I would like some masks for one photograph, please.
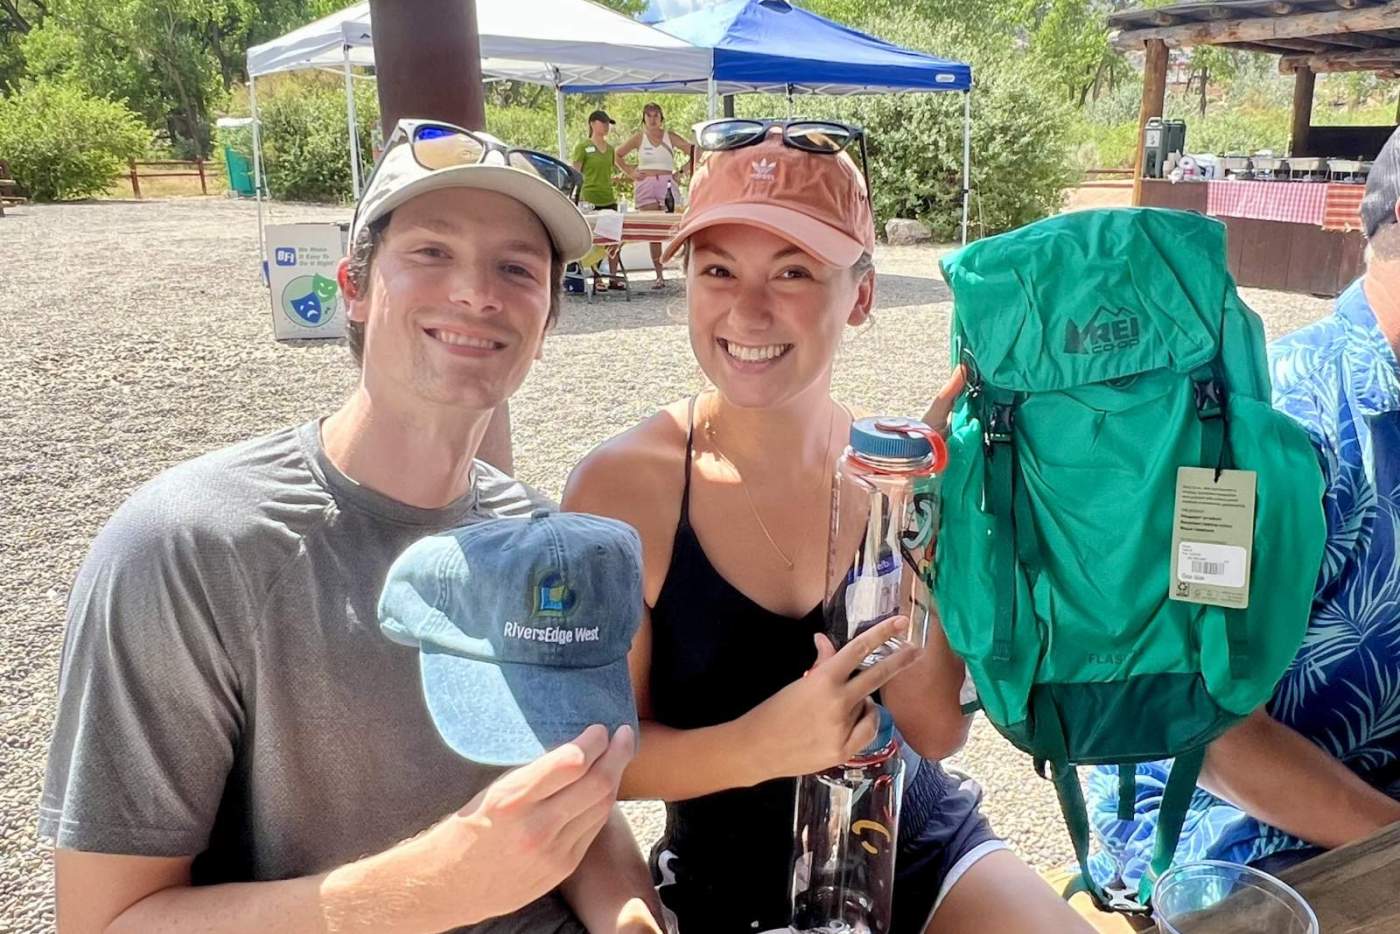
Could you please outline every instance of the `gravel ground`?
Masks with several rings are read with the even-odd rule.
[[[136,486],[177,461],[332,410],[353,383],[354,367],[339,344],[279,345],[271,339],[268,298],[256,274],[256,219],[252,206],[209,198],[14,208],[0,222],[0,398],[10,400],[0,411],[0,932],[49,930],[53,925],[49,858],[33,829],[51,722],[67,590],[89,543],[105,519]],[[679,291],[657,295],[643,289],[632,298],[568,303],[560,326],[513,405],[518,475],[557,497],[570,465],[613,432],[702,384],[687,343]],[[837,395],[878,411],[919,413],[946,371],[949,294],[936,274],[934,247],[881,248],[879,308],[873,325],[849,337],[836,370]],[[1051,787],[1032,776],[1030,763],[979,719],[968,746],[952,763],[978,777],[987,789],[986,813],[1029,862],[1043,870],[1071,859]],[[1323,315],[1328,302],[1278,293],[1250,292],[1245,295],[1276,337]],[[629,806],[640,838],[648,845],[659,829],[659,806]],[[279,206],[277,220],[346,219],[345,210]]]

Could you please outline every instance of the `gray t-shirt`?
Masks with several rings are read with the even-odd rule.
[[[417,650],[391,643],[378,630],[376,605],[389,565],[410,543],[427,534],[491,517],[522,516],[550,504],[534,490],[477,461],[473,489],[459,501],[435,511],[408,506],[358,485],[335,469],[321,447],[317,421],[177,465],[136,492],[98,535],[71,592],[55,728],[40,811],[39,833],[66,849],[152,856],[194,856],[194,883],[283,879],[322,872],[406,840],[462,806],[500,773],[457,758],[438,737],[422,701]],[[483,932],[577,932],[583,930],[557,893],[505,918],[471,928]]]

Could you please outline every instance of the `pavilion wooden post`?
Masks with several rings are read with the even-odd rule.
[[[475,0],[369,0],[379,102],[385,140],[400,117],[421,117],[446,121],[471,129],[485,129],[484,99]]]
[[[1153,117],[1161,117],[1163,113],[1168,62],[1168,48],[1162,39],[1148,39],[1145,43],[1145,60],[1142,97],[1138,125],[1138,136],[1135,144],[1136,150],[1132,197],[1132,204],[1136,206],[1142,204],[1142,190],[1144,163],[1143,133],[1148,120]]]
[[[1299,67],[1295,73],[1295,84],[1293,94],[1289,156],[1310,156],[1309,138],[1316,74],[1308,67]]]
[[[400,117],[418,117],[445,121],[470,129],[485,129],[484,93],[475,0],[370,0],[374,55],[382,125],[385,141]],[[513,457],[508,403],[499,405],[476,456],[508,474],[513,473]]]

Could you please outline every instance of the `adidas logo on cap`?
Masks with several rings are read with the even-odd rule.
[[[771,161],[764,159],[760,159],[752,164],[753,172],[752,170],[751,179],[764,181],[773,180],[775,176],[776,162]]]

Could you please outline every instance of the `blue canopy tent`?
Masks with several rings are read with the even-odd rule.
[[[744,92],[837,94],[954,91],[963,93],[964,128],[962,204],[962,241],[967,241],[970,179],[970,114],[971,68],[967,64],[909,50],[842,25],[780,0],[735,0],[694,8],[706,0],[651,0],[660,11],[681,3],[694,11],[654,23],[655,28],[696,47],[712,50],[712,69],[708,89],[710,117],[714,117],[718,95]],[[665,83],[650,86],[661,90]]]

